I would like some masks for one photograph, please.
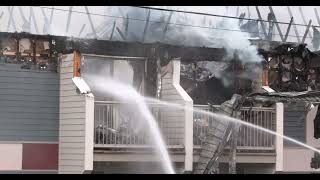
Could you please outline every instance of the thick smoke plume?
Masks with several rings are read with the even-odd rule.
[[[220,18],[213,21],[212,17],[205,17],[201,15],[196,15],[180,13],[175,12],[170,15],[171,12],[166,12],[154,10],[151,10],[150,14],[148,27],[144,36],[144,30],[146,26],[146,21],[138,21],[141,20],[146,20],[148,15],[148,10],[134,7],[108,7],[108,13],[117,16],[122,16],[122,19],[117,19],[113,40],[119,40],[144,42],[149,43],[158,42],[162,42],[175,45],[193,46],[204,47],[225,48],[227,53],[223,60],[227,62],[234,59],[236,53],[238,58],[243,64],[250,63],[259,63],[263,60],[258,54],[256,47],[249,42],[250,35],[245,32],[241,32],[238,21],[237,19]],[[211,72],[211,77],[221,78],[221,79],[227,87],[231,82],[229,76],[222,73],[226,73],[216,68],[219,67],[213,65],[213,63],[207,62],[200,65]],[[240,76],[251,79],[257,78],[248,72],[246,72]],[[114,19],[108,18],[104,23],[104,25],[109,27],[113,23]],[[110,35],[112,27],[105,33]],[[207,28],[194,27],[196,26],[209,27]],[[186,25],[193,25],[191,26],[180,26],[181,24]],[[125,35],[125,39],[120,34]],[[166,32],[164,36],[164,31]]]

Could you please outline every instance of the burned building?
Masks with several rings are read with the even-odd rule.
[[[123,170],[129,162],[153,161],[149,153],[137,155],[129,151],[139,152],[148,145],[136,137],[125,140],[118,134],[119,118],[115,112],[120,112],[117,104],[99,93],[85,76],[91,73],[103,74],[107,76],[116,76],[121,79],[129,79],[134,88],[146,96],[154,97],[173,102],[181,102],[187,106],[206,107],[208,103],[218,105],[231,98],[233,94],[247,95],[254,93],[264,93],[262,86],[269,86],[278,92],[317,90],[318,79],[317,52],[311,52],[303,45],[277,43],[252,40],[251,43],[257,46],[263,61],[243,63],[241,57],[236,52],[227,62],[225,59],[227,52],[224,48],[193,47],[156,43],[123,42],[72,38],[60,36],[44,36],[21,33],[0,33],[1,49],[1,81],[0,96],[3,115],[0,122],[3,127],[0,131],[2,141],[10,141],[11,145],[1,144],[6,148],[13,148],[20,158],[15,161],[16,166],[8,167],[1,171],[20,172],[26,170],[36,172],[45,167],[47,172],[60,173],[83,173],[89,171],[117,172]],[[160,111],[161,126],[175,166],[177,172],[190,171],[197,162],[201,140],[207,126],[203,119],[210,121],[210,117],[201,117],[198,113],[191,114],[187,111],[176,112]],[[240,128],[237,155],[241,157],[238,163],[238,171],[247,166],[254,169],[255,164],[264,163],[268,170],[276,172],[275,164],[283,162],[275,157],[281,144],[272,136],[257,132],[249,128]],[[270,104],[262,106],[241,109],[243,120],[273,130],[281,126],[281,109]],[[78,77],[85,79],[91,90],[90,92],[83,92],[72,79]],[[32,159],[38,162],[32,164],[30,158],[36,151],[40,159]],[[127,72],[122,74],[121,68],[125,68]],[[53,159],[44,161],[48,155]],[[229,162],[222,158],[221,164]],[[103,136],[99,139],[100,129]],[[110,131],[103,131],[106,126]],[[268,139],[264,142],[261,137]],[[94,98],[87,94],[94,94]],[[259,115],[266,116],[259,119]]]

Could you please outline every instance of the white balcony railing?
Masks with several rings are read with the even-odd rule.
[[[143,120],[142,122],[142,115],[136,110],[135,105],[130,104],[122,102],[106,101],[95,101],[95,141],[96,147],[142,147],[151,145],[151,139],[147,132],[148,128]],[[168,108],[158,104],[148,104],[149,108],[162,132],[167,132],[169,125],[162,122],[160,117],[161,113],[159,112],[165,112]],[[172,146],[183,146],[179,143],[172,144],[172,139],[178,139],[178,137],[182,137],[180,133],[175,135],[171,133],[170,137],[163,133],[164,141]]]
[[[241,126],[240,129],[238,138],[237,143],[238,149],[251,150],[275,150],[275,137],[272,135],[257,129],[252,128],[245,126]],[[249,107],[243,107],[241,110],[241,120],[267,129],[274,130],[276,129],[276,117],[275,112],[276,114],[275,108],[257,107],[247,108]],[[206,132],[209,124],[214,119],[206,115],[201,114],[194,112],[194,144],[196,147],[201,145],[201,138],[204,138]],[[204,110],[209,111],[209,106],[205,105],[194,105],[194,107],[200,109]],[[217,108],[220,106],[215,106],[213,107]]]
[[[95,102],[95,141],[96,147],[139,147],[148,146],[151,144],[151,140],[146,131],[147,127],[142,124],[140,120],[143,117],[129,104],[121,102],[112,102],[114,101],[102,102]],[[258,130],[244,126],[241,126],[238,141],[238,148],[248,150],[275,150],[275,140],[274,136]],[[275,108],[256,108],[258,107],[249,108],[245,107],[241,109],[242,120],[271,130],[275,130],[276,124]],[[149,107],[157,122],[163,134],[165,142],[173,142],[169,140],[180,138],[183,132],[172,133],[171,130],[174,130],[177,124],[173,123],[167,123],[161,122],[160,112],[165,112],[166,107],[156,104],[149,104]],[[199,147],[201,144],[201,140],[205,135],[208,125],[214,119],[206,115],[193,112],[194,119],[193,130],[193,142],[195,147]],[[171,146],[179,146],[183,147],[183,141],[173,141],[176,143],[167,143]],[[193,105],[197,108],[209,111],[209,107],[205,105]],[[171,131],[170,137],[164,133]],[[176,137],[172,137],[172,135],[176,135]]]

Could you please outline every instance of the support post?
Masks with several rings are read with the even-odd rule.
[[[278,136],[275,137],[276,153],[276,169],[275,167],[276,172],[282,172],[283,170],[283,138]],[[281,135],[283,135],[283,126],[284,114],[284,110],[283,103],[276,103],[275,108],[276,106],[276,132]]]
[[[274,22],[276,26],[280,37],[283,42],[284,40],[284,38],[282,34],[281,29],[278,23],[275,15],[272,7],[270,6],[269,5],[269,9],[271,13],[272,13],[274,18]]]
[[[307,35],[309,31],[312,21],[311,19],[310,19],[307,27],[304,35],[302,41],[302,43],[304,43]]]
[[[295,22],[293,19],[293,27],[297,40],[298,43],[302,42],[300,40],[299,34],[297,28],[295,24]],[[290,17],[293,17],[291,10],[289,6],[287,6],[287,9],[289,13]]]
[[[291,17],[290,23],[289,23],[286,34],[285,33],[284,41],[282,42],[286,42],[290,31],[291,26],[293,21],[293,17]]]
[[[263,33],[266,39],[267,39],[268,36],[267,33],[264,23],[262,20],[262,18],[260,12],[258,8],[258,6],[256,6],[256,9],[260,24],[263,31]]]

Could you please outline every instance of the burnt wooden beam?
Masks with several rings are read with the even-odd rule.
[[[116,24],[116,20],[115,22],[114,20],[112,29],[109,40],[112,40],[115,28]]]
[[[293,27],[297,40],[298,43],[302,42],[300,40],[299,33],[295,24],[295,22],[293,19]],[[291,10],[289,6],[287,6],[288,14],[289,12],[290,17],[293,17]]]
[[[30,6],[30,23],[29,21],[31,27],[31,21],[32,19],[35,27],[35,29],[37,34],[39,34],[39,32],[37,23],[34,13],[33,8],[34,7]]]
[[[128,34],[129,20],[129,16],[130,15],[126,14],[126,18],[125,29],[125,36],[127,39]]]
[[[307,24],[304,14],[302,10],[301,6],[299,6],[299,10],[303,21],[305,25]],[[311,39],[312,37],[312,35],[310,31],[309,30],[308,34]],[[309,20],[309,22],[310,22],[310,21]]]
[[[258,6],[256,6],[256,10],[257,12],[258,18],[260,21],[259,20],[262,29],[263,31],[263,33],[266,39],[267,39],[268,36],[264,22],[263,23],[262,19]]]
[[[116,27],[117,30],[123,40],[126,40],[126,37],[118,27]]]
[[[312,21],[311,19],[310,19],[307,27],[304,35],[302,41],[302,43],[304,43],[307,35],[309,31]]]
[[[146,41],[145,40],[145,39],[147,32],[148,29],[150,16],[151,12],[152,11],[148,10],[148,14],[147,15],[145,27],[143,33],[142,42]]]
[[[86,24],[83,24],[79,32],[78,37],[81,37],[83,31],[86,26]]]
[[[51,25],[53,20],[54,6],[52,6],[52,8],[50,16],[49,24]]]
[[[173,11],[171,11],[167,21],[165,25],[162,37],[162,40],[165,40],[165,36],[170,22],[173,14]]]
[[[70,6],[69,9],[67,21],[66,28],[65,32],[68,33],[71,20],[71,18],[73,6]]]
[[[7,26],[7,31],[11,30],[10,29],[10,28],[11,23],[14,29],[15,32],[16,30],[16,28],[15,23],[13,17],[13,12],[14,6],[10,7],[9,6],[7,7],[9,14],[9,18]]]
[[[290,31],[291,26],[293,22],[293,18],[292,16],[289,24],[285,35],[283,43],[284,42],[286,42]]]
[[[93,23],[89,10],[87,6],[85,6],[86,13],[88,17],[90,24],[91,28],[95,38],[97,38],[97,36]]]
[[[278,23],[277,19],[275,15],[272,7],[270,6],[269,5],[269,9],[272,14],[273,14],[274,20],[276,26],[280,37],[283,42],[284,40],[284,38],[282,34],[281,29]]]
[[[316,8],[314,8],[314,10],[318,24],[319,26],[320,24],[320,20],[318,12]]]

